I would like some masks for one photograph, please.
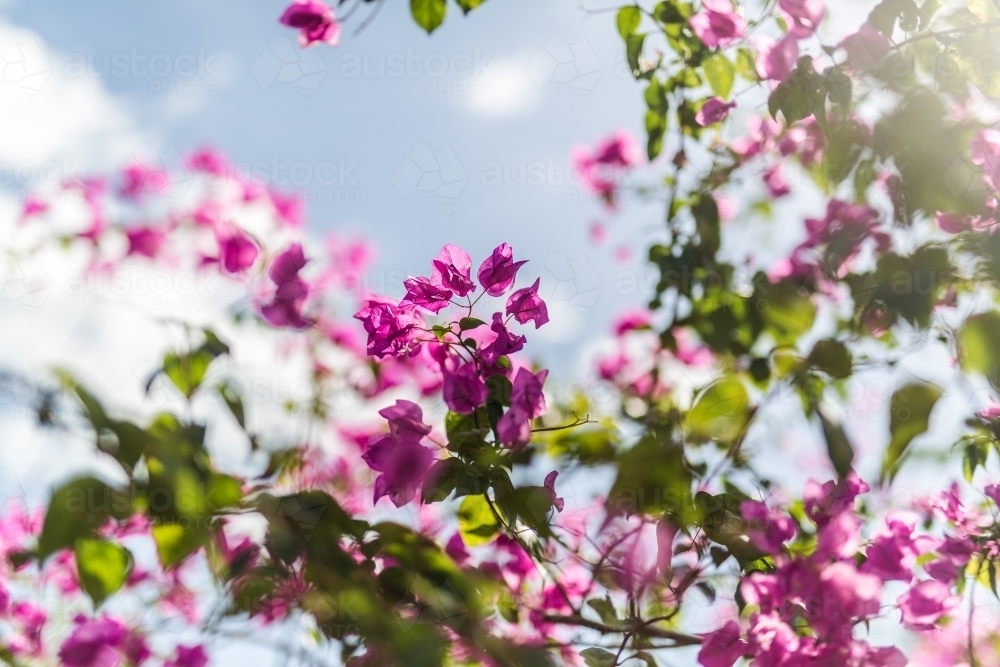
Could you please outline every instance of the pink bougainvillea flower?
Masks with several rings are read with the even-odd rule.
[[[550,492],[553,506],[559,512],[563,512],[565,505],[565,500],[562,498],[557,496],[555,488],[555,482],[558,475],[558,471],[552,471],[546,475],[544,482],[544,488]]]
[[[448,541],[445,548],[446,553],[459,565],[463,565],[469,558],[469,553],[466,548],[460,533],[456,532]]]
[[[157,255],[167,238],[166,233],[162,230],[144,226],[127,229],[125,233],[129,244],[128,255],[141,255],[149,258],[153,258]]]
[[[519,268],[525,264],[526,260],[514,262],[511,248],[507,243],[503,243],[494,249],[490,256],[482,262],[477,275],[479,282],[490,296],[500,296],[507,292],[513,285]]]
[[[971,160],[973,164],[981,166],[988,181],[995,189],[1000,189],[1000,130],[989,128],[978,131],[971,142]]]
[[[933,546],[925,540],[919,539],[913,533],[916,527],[916,517],[896,512],[886,517],[886,529],[875,534],[866,552],[867,559],[861,570],[877,575],[884,581],[895,580],[909,582],[913,579],[912,569],[916,563],[919,556]]]
[[[847,64],[855,73],[876,70],[892,49],[892,44],[877,28],[866,22],[860,27],[858,31],[847,36],[841,43],[847,54]]]
[[[543,386],[548,372],[543,370],[536,375],[525,368],[520,368],[513,382],[511,394],[511,407],[500,419],[498,425],[498,434],[502,442],[509,447],[517,448],[529,443],[531,434],[530,421],[544,414],[546,410],[546,403],[543,391]]]
[[[61,646],[59,654],[62,664],[68,667],[116,667],[128,664],[139,664],[149,657],[150,651],[143,640],[128,630],[121,622],[109,617],[90,619],[78,617],[74,630]]]
[[[985,495],[989,498],[996,504],[1000,507],[1000,485],[996,484],[992,484],[985,486],[984,491]]]
[[[790,187],[784,175],[783,163],[779,162],[765,170],[763,176],[763,180],[771,197],[776,199],[788,195],[791,191]]]
[[[169,179],[165,170],[151,168],[133,159],[122,169],[120,192],[123,197],[134,199],[145,193],[158,193],[164,191],[169,185]]]
[[[937,621],[960,603],[961,597],[953,594],[948,586],[938,581],[928,580],[915,585],[897,599],[897,603],[902,613],[902,620],[905,627],[915,631],[924,631],[933,629]]]
[[[736,102],[726,103],[721,97],[713,97],[706,100],[695,116],[696,122],[703,127],[707,127],[723,120],[728,117],[730,110],[737,106]]]
[[[333,10],[320,0],[297,0],[288,6],[280,19],[281,24],[300,30],[300,44],[304,47],[308,47],[317,42],[325,42],[334,46],[338,44],[341,29]]]
[[[473,363],[470,362],[453,371],[444,368],[443,398],[451,411],[461,414],[470,414],[486,402],[487,394],[487,388]]]
[[[699,666],[708,667],[732,667],[744,655],[748,652],[748,645],[741,637],[740,626],[734,621],[728,621],[724,626],[703,636],[703,642],[697,657]]]
[[[364,306],[353,316],[362,322],[368,335],[367,351],[368,355],[383,358],[390,355],[397,355],[408,349],[410,344],[417,336],[416,328],[423,324],[423,320],[416,311],[400,308],[385,300],[377,298],[366,299]]]
[[[648,309],[644,308],[630,308],[619,315],[614,321],[612,325],[612,329],[617,337],[621,337],[628,332],[636,330],[645,330],[650,328],[652,324],[652,315]]]
[[[489,364],[495,364],[500,357],[506,356],[523,349],[526,340],[524,336],[518,336],[511,333],[504,323],[500,312],[494,314],[491,329],[496,335],[493,341],[488,345],[482,348],[482,358]]]
[[[599,196],[611,207],[616,203],[621,182],[626,172],[641,161],[642,153],[638,144],[629,132],[620,129],[607,138],[600,141],[593,151],[584,146],[575,146],[571,152],[571,160],[576,174],[585,189]]]
[[[47,211],[49,207],[45,201],[34,195],[29,195],[24,204],[22,210],[22,216],[25,218],[41,214]]]
[[[403,282],[407,292],[400,304],[400,308],[419,307],[433,313],[437,313],[449,305],[453,292],[435,285],[427,277],[412,277]]]
[[[411,501],[422,484],[435,458],[434,452],[420,443],[419,439],[410,433],[392,433],[377,436],[362,455],[363,459],[373,471],[381,473],[374,483],[374,503],[386,495],[397,508]]]
[[[233,227],[218,234],[220,263],[224,271],[231,274],[239,273],[251,267],[254,263],[259,253],[257,246],[242,230]]]
[[[226,158],[219,152],[212,148],[206,147],[197,150],[190,154],[185,161],[185,165],[191,170],[208,174],[214,176],[221,176],[225,175],[229,167]]]
[[[784,513],[770,509],[762,502],[749,500],[741,503],[741,514],[748,524],[747,531],[748,536],[757,548],[769,554],[775,554],[781,551],[784,543],[794,537],[796,530],[794,521]]]
[[[779,6],[784,13],[789,23],[789,33],[798,39],[802,39],[811,36],[816,31],[826,14],[827,10],[824,0],[779,0]]]
[[[395,435],[408,435],[419,440],[431,432],[431,427],[423,422],[423,416],[421,407],[411,401],[399,399],[394,405],[380,410],[379,414],[389,422],[390,432]]]
[[[266,190],[266,192],[273,208],[278,217],[279,221],[291,227],[301,227],[304,219],[304,209],[302,197],[297,193],[285,194],[273,189]]]
[[[734,12],[732,4],[727,0],[702,0],[702,10],[691,17],[689,23],[693,31],[705,45],[711,48],[725,48],[744,36],[746,32],[746,23],[743,17]]]
[[[269,276],[276,285],[276,289],[270,302],[262,305],[260,311],[265,320],[275,326],[285,326],[301,329],[310,325],[311,321],[303,317],[302,312],[303,303],[309,294],[309,287],[298,275],[306,263],[301,244],[295,243],[276,257],[269,268]]]
[[[541,278],[537,278],[535,282],[529,287],[515,291],[507,300],[505,313],[512,315],[521,325],[533,320],[536,329],[545,324],[549,321],[547,307],[543,300],[538,296],[538,290]]]
[[[762,80],[784,81],[795,67],[799,54],[799,47],[797,39],[792,34],[787,34],[777,42],[767,37],[761,37],[754,42],[759,53],[757,61],[757,71]]]
[[[443,247],[438,256],[432,263],[432,271],[430,283],[444,290],[448,290],[460,297],[464,297],[476,288],[471,278],[471,270],[472,262],[470,257],[466,251],[454,245],[448,244]]]
[[[205,649],[200,645],[190,646],[178,645],[176,648],[176,656],[171,660],[164,663],[164,667],[207,667],[209,661]]]

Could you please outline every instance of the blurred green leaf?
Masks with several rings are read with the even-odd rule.
[[[724,99],[728,99],[735,81],[735,69],[732,63],[721,51],[718,51],[705,60],[702,66],[707,80],[711,88],[716,95]]]
[[[881,475],[881,481],[893,479],[905,457],[907,449],[914,438],[927,431],[931,412],[942,392],[940,388],[926,383],[911,383],[894,392],[890,404],[890,442],[886,452]]]
[[[76,566],[79,579],[83,588],[93,601],[96,608],[111,595],[120,589],[125,582],[132,568],[133,560],[129,551],[118,544],[105,540],[81,538],[75,541]]]
[[[457,515],[460,533],[465,544],[472,546],[479,546],[491,542],[498,534],[501,526],[486,498],[482,494],[466,496],[460,505]]]
[[[734,376],[728,376],[713,383],[700,393],[685,420],[685,425],[690,436],[697,441],[718,440],[727,443],[733,442],[742,434],[750,419],[750,398],[746,388],[740,380]]]

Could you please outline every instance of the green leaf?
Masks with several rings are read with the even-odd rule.
[[[77,571],[81,585],[94,602],[95,607],[121,588],[132,568],[133,560],[129,551],[116,543],[104,540],[82,538],[75,541],[76,563]]]
[[[791,124],[808,117],[813,114],[816,108],[820,81],[811,64],[800,59],[799,64],[793,72],[773,90],[768,99],[768,106],[770,114],[776,119],[779,111],[783,114],[787,125]]]
[[[855,454],[852,446],[844,431],[842,423],[831,416],[820,405],[818,412],[827,446],[828,455],[838,475],[842,480],[851,471]]]
[[[446,0],[410,0],[410,7],[412,15],[417,24],[430,34],[442,24],[446,14]]]
[[[587,667],[613,667],[615,664],[615,654],[602,648],[593,647],[582,650],[580,654],[584,659]]]
[[[745,47],[740,47],[737,51],[735,67],[736,72],[743,78],[748,81],[756,83],[760,80],[756,69],[756,62],[753,53]]]
[[[183,395],[189,398],[197,391],[203,380],[211,363],[220,356],[229,352],[228,346],[220,341],[216,335],[210,330],[205,330],[206,341],[192,352],[182,354],[172,352],[165,355],[162,370]]]
[[[883,481],[894,477],[904,459],[908,446],[915,437],[927,431],[931,411],[943,392],[939,387],[923,383],[911,383],[896,391],[891,398],[890,407],[890,442],[884,459],[881,477]]]
[[[618,617],[610,598],[594,598],[587,601],[587,605],[596,611],[604,624],[614,627],[622,625],[621,621]]]
[[[457,515],[459,526],[459,531],[465,544],[471,546],[479,546],[491,542],[498,534],[501,526],[489,503],[484,495],[470,495],[465,497],[460,505]]]
[[[219,395],[224,401],[241,428],[245,428],[245,407],[241,396],[231,384],[225,383],[217,386],[217,391]]]
[[[642,54],[643,47],[646,34],[642,33],[630,34],[626,39],[626,58],[633,76],[637,79],[642,75],[639,59]]]
[[[422,486],[422,500],[425,504],[443,501],[454,491],[457,497],[485,493],[486,485],[474,467],[454,457],[437,461],[430,469]]]
[[[176,523],[158,523],[153,526],[151,530],[161,564],[165,570],[172,568],[182,562],[190,555],[206,543],[208,536],[206,532],[193,523],[186,526]]]
[[[824,87],[829,94],[830,100],[846,108],[851,103],[853,92],[853,85],[849,76],[839,67],[831,67],[824,72]]]
[[[480,319],[472,317],[465,317],[460,320],[459,325],[460,330],[464,332],[465,331],[472,330],[485,325],[487,323]]]
[[[667,127],[667,119],[665,113],[661,113],[653,110],[647,110],[645,118],[645,125],[647,133],[647,156],[649,160],[653,160],[659,155],[662,150],[663,142]]]
[[[55,491],[50,501],[38,542],[37,553],[42,560],[60,549],[72,546],[78,539],[91,537],[106,524],[109,517],[122,518],[132,513],[131,499],[127,493],[114,490],[95,478],[85,477],[72,480]]]
[[[734,83],[735,77],[735,68],[728,58],[721,52],[717,52],[704,61],[703,68],[706,78],[711,88],[716,95],[724,99],[728,99]]]
[[[685,424],[691,437],[702,441],[712,439],[728,442],[733,442],[742,434],[750,418],[750,400],[748,392],[742,382],[734,376],[728,376],[708,386],[698,397],[686,417]]]
[[[624,6],[618,11],[616,21],[618,31],[622,38],[626,39],[635,33],[639,26],[641,21],[641,9],[637,6]]]
[[[849,377],[852,371],[853,359],[849,350],[839,341],[826,339],[818,341],[814,346],[808,357],[807,362],[813,367],[824,371],[834,378],[841,379]]]
[[[473,10],[477,8],[485,2],[485,0],[455,0],[465,14],[467,14]]]
[[[959,335],[961,350],[960,358],[962,367],[967,371],[974,371],[983,374],[995,388],[1000,388],[1000,313],[993,311],[973,316],[967,319]]]

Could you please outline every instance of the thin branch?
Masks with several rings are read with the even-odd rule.
[[[543,620],[554,623],[568,625],[575,625],[595,630],[607,634],[616,634],[624,632],[631,632],[641,636],[672,640],[675,647],[700,645],[704,642],[701,637],[650,626],[638,626],[631,629],[615,627],[601,622],[590,620],[579,615],[544,615]]]

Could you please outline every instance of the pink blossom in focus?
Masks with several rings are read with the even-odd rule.
[[[469,362],[454,371],[444,368],[443,398],[451,411],[461,414],[469,414],[485,404],[487,396],[487,388],[473,363]]]
[[[401,309],[419,307],[433,313],[437,313],[448,306],[453,293],[449,290],[434,285],[428,277],[412,277],[403,282],[407,292],[400,304]]]
[[[460,297],[464,297],[474,290],[475,286],[471,279],[471,259],[466,251],[454,245],[448,244],[443,247],[438,256],[432,263],[432,271],[430,283],[442,289],[453,292]]]
[[[306,48],[317,42],[325,42],[334,46],[338,44],[340,33],[340,26],[336,19],[333,9],[320,0],[297,0],[288,6],[280,19],[281,24],[300,30],[300,45]]]
[[[513,315],[518,323],[523,324],[533,320],[536,329],[545,324],[549,321],[546,303],[538,296],[538,290],[540,283],[540,277],[531,286],[515,291],[507,300],[505,311],[507,315]]]
[[[490,296],[500,296],[508,291],[513,285],[519,268],[525,264],[527,260],[513,262],[513,250],[507,243],[503,243],[494,249],[490,256],[480,264],[477,276],[480,284]]]

